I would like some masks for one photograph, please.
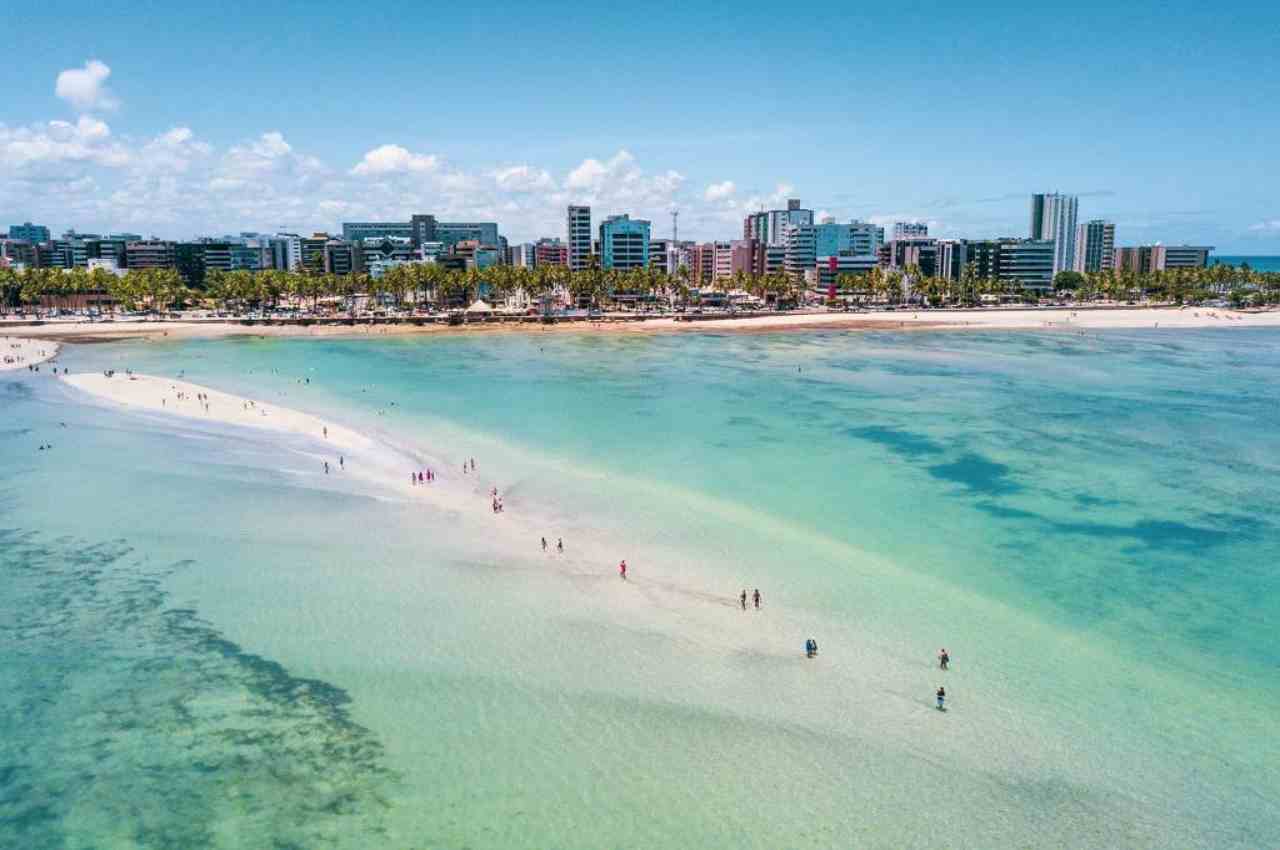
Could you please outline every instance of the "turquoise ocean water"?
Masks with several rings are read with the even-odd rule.
[[[1247,263],[1254,271],[1269,272],[1280,271],[1280,256],[1257,256],[1225,255],[1212,257],[1212,264],[1226,264],[1237,266]]]
[[[568,334],[336,340],[245,339],[69,347],[60,362],[77,372],[126,367],[185,379],[350,423],[442,471],[457,506],[429,509],[398,484],[381,489],[322,474],[313,442],[100,407],[44,372],[0,374],[0,811],[0,846],[39,848],[256,847],[1280,847],[1280,749],[1276,741],[1280,433],[1280,332],[1207,330],[1174,332],[681,335],[616,338]],[[494,518],[483,493],[495,485],[505,494],[506,515]],[[741,588],[762,590],[762,611],[738,609]],[[565,539],[565,555],[542,554],[539,535]],[[932,708],[937,685],[949,691],[948,712]],[[943,645],[955,660],[944,674],[934,660]],[[811,662],[801,652],[811,635],[823,651]],[[477,458],[477,476],[457,472],[465,457]],[[632,567],[625,585],[614,569],[623,556]]]

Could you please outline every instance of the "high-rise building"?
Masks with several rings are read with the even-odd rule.
[[[971,271],[976,278],[985,280],[999,277],[1001,240],[937,240],[936,245],[936,275],[949,280],[960,280],[967,271]],[[1011,250],[1007,254],[1011,259],[1015,253]]]
[[[507,264],[516,268],[534,268],[536,265],[535,249],[533,243],[521,243],[510,246],[507,252]]]
[[[648,264],[651,223],[647,220],[632,220],[627,213],[607,217],[600,225],[599,230],[601,265],[604,269],[626,269],[645,268]]]
[[[690,257],[690,249],[694,247],[695,243],[665,238],[663,239],[650,239],[649,260],[649,267],[664,272],[669,275],[675,275],[683,264],[687,268],[692,268],[692,261]]]
[[[50,229],[46,226],[33,224],[29,221],[19,225],[9,225],[9,240],[24,240],[32,243],[47,242],[51,239]]]
[[[817,225],[809,224],[788,224],[784,226],[784,267],[787,275],[798,281],[803,280],[805,271],[813,268],[816,258],[816,247]]]
[[[320,273],[326,271],[325,245],[331,239],[326,232],[315,233],[310,237],[301,238],[299,246],[300,250],[301,268],[307,272]]]
[[[673,249],[675,244],[672,239],[662,238],[651,238],[650,242],[649,257],[649,267],[661,271],[666,271],[668,255]]]
[[[413,234],[413,224],[409,222],[344,222],[342,226],[342,238],[347,241],[353,241],[371,239],[381,239],[387,237],[411,238]]]
[[[498,249],[502,247],[497,224],[493,222],[437,222],[435,228],[435,239],[428,241],[439,241],[450,247],[459,242],[466,241],[475,241],[481,245]]]
[[[715,266],[715,243],[703,243],[692,247],[689,252],[691,261],[689,265],[690,277],[690,286],[701,287],[709,285],[713,279]]]
[[[228,239],[226,240],[203,240],[197,244],[202,246],[202,263],[206,272],[216,270],[229,271],[257,271],[271,267],[271,252],[269,247],[256,239]]]
[[[856,255],[852,254],[842,254],[818,258],[813,269],[806,272],[806,278],[812,287],[824,291],[828,291],[837,285],[841,275],[864,275],[877,266],[877,257],[873,254]]]
[[[1114,266],[1115,228],[1114,223],[1098,219],[1078,225],[1076,232],[1074,261],[1072,267],[1076,272],[1099,272],[1111,270]]]
[[[756,276],[765,274],[765,255],[764,246],[756,239],[742,239],[731,242],[731,264],[730,271],[731,275],[735,275],[740,271],[749,276]]]
[[[814,215],[812,210],[801,208],[801,200],[789,198],[786,209],[756,212],[748,215],[744,218],[743,238],[755,239],[767,246],[784,246],[786,242],[786,227],[792,226],[814,225]]]
[[[1114,248],[1114,267],[1115,271],[1146,273],[1152,271],[1152,246],[1124,246]]]
[[[37,266],[37,256],[34,244],[27,240],[0,239],[0,266],[12,268],[31,268]]]
[[[497,222],[443,222],[428,214],[415,214],[406,222],[344,222],[342,240],[350,242],[358,240],[393,238],[409,238],[415,249],[425,242],[444,242],[448,247],[459,241],[472,240],[498,249],[502,247]]]
[[[713,280],[723,280],[731,277],[733,269],[733,243],[726,241],[718,241],[713,243]]]
[[[281,233],[269,238],[268,243],[271,256],[271,267],[275,269],[288,270],[299,270],[303,268],[302,239],[296,234]]]
[[[354,243],[335,238],[326,240],[323,248],[324,268],[325,273],[337,275],[348,275],[358,270],[362,259]]]
[[[890,268],[905,270],[909,268],[917,268],[923,277],[933,277],[938,271],[937,261],[938,247],[937,240],[929,238],[894,239],[887,244],[888,264]]]
[[[1003,281],[1017,284],[1027,289],[1051,290],[1053,285],[1056,244],[1053,240],[1032,240],[1006,239],[999,242],[998,278]]]
[[[580,271],[589,267],[592,247],[591,207],[583,205],[570,205],[567,209],[567,258],[569,268],[573,271]]]
[[[1168,246],[1158,245],[1117,247],[1114,253],[1116,271],[1144,273],[1183,268],[1204,268],[1208,266],[1209,256],[1213,249],[1209,246]]]
[[[959,280],[963,275],[968,259],[968,244],[966,240],[942,239],[936,241],[936,276],[949,280]]]
[[[893,232],[893,240],[916,239],[928,238],[928,224],[925,222],[895,222]]]
[[[1030,226],[1030,239],[1040,241],[1051,240],[1055,242],[1053,274],[1071,269],[1075,261],[1075,245],[1078,203],[1076,196],[1053,193],[1031,195]]]
[[[438,241],[436,237],[436,220],[433,215],[425,214],[413,214],[410,220],[410,235],[413,245],[416,249],[425,243]]]
[[[147,240],[131,241],[126,244],[126,256],[127,268],[132,269],[161,268],[171,268],[176,266],[174,243],[165,240]]]
[[[814,226],[815,242],[815,253],[818,258],[841,255],[874,255],[883,238],[884,229],[868,222],[854,221],[844,224],[828,220]]]
[[[375,263],[383,271],[420,259],[418,249],[414,248],[411,237],[402,236],[400,237],[384,237],[380,239],[365,239],[353,244],[359,251],[361,266],[366,269],[371,269]]]
[[[1207,268],[1210,253],[1214,250],[1212,246],[1177,246],[1155,245],[1152,251],[1153,258],[1152,263],[1154,269],[1159,271],[1183,268]]]
[[[543,237],[534,244],[535,266],[539,267],[548,266],[568,266],[568,247],[557,238],[549,238]]]
[[[187,286],[204,289],[206,280],[206,270],[204,259],[205,244],[197,242],[180,242],[175,244],[174,249],[175,267]]]

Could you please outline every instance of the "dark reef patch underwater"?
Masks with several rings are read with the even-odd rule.
[[[144,848],[389,846],[383,822],[398,778],[385,767],[381,742],[350,718],[347,693],[325,682],[292,676],[282,665],[241,649],[189,609],[170,607],[163,579],[190,562],[154,568],[121,541],[91,544],[0,528],[0,792],[0,846],[37,850],[45,848]]]

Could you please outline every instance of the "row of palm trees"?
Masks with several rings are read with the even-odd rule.
[[[1227,264],[1203,268],[1183,268],[1150,272],[1126,270],[1084,273],[1064,272],[1054,279],[1057,293],[1069,292],[1075,301],[1093,301],[1103,298],[1114,301],[1151,301],[1183,304],[1227,296],[1241,304],[1280,304],[1280,273],[1255,271],[1245,267],[1237,268]],[[857,278],[840,277],[838,285],[841,290],[870,291],[880,299],[892,299],[892,294],[900,290],[910,299],[936,306],[948,305],[961,306],[977,304],[985,300],[1014,298],[1034,300],[1039,293],[1028,293],[1014,281],[978,277],[972,265],[956,279],[920,275],[918,268],[909,268],[900,273],[875,271]]]
[[[769,304],[803,301],[804,285],[783,273],[756,275],[741,272],[700,287],[683,266],[672,276],[659,269],[607,270],[595,266],[575,273],[562,266],[530,268],[501,266],[461,271],[429,263],[396,266],[377,279],[362,273],[342,275],[297,271],[209,271],[201,288],[190,288],[174,268],[132,269],[120,277],[101,269],[0,269],[0,310],[30,304],[37,309],[97,303],[108,309],[165,311],[199,304],[237,311],[290,304],[318,309],[320,302],[349,304],[354,296],[370,296],[382,304],[449,307],[465,306],[480,297],[503,303],[514,296],[527,305],[548,304],[556,294],[565,294],[572,303],[597,307],[627,304],[697,304],[709,291],[744,291]],[[1130,271],[1059,275],[1058,285],[1073,289],[1076,300],[1145,300],[1186,303],[1227,295],[1237,304],[1280,304],[1280,274],[1221,265],[1203,269],[1183,269],[1146,273]],[[874,268],[867,273],[838,275],[834,287],[839,301],[965,306],[992,300],[1037,299],[1038,293],[1025,290],[1015,281],[979,278],[971,266],[956,280],[924,275],[915,267],[898,270]]]

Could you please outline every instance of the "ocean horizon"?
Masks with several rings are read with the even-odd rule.
[[[1224,255],[1220,256],[1211,256],[1211,265],[1230,265],[1239,267],[1246,262],[1254,271],[1267,272],[1273,272],[1280,271],[1280,256],[1268,255]]]

